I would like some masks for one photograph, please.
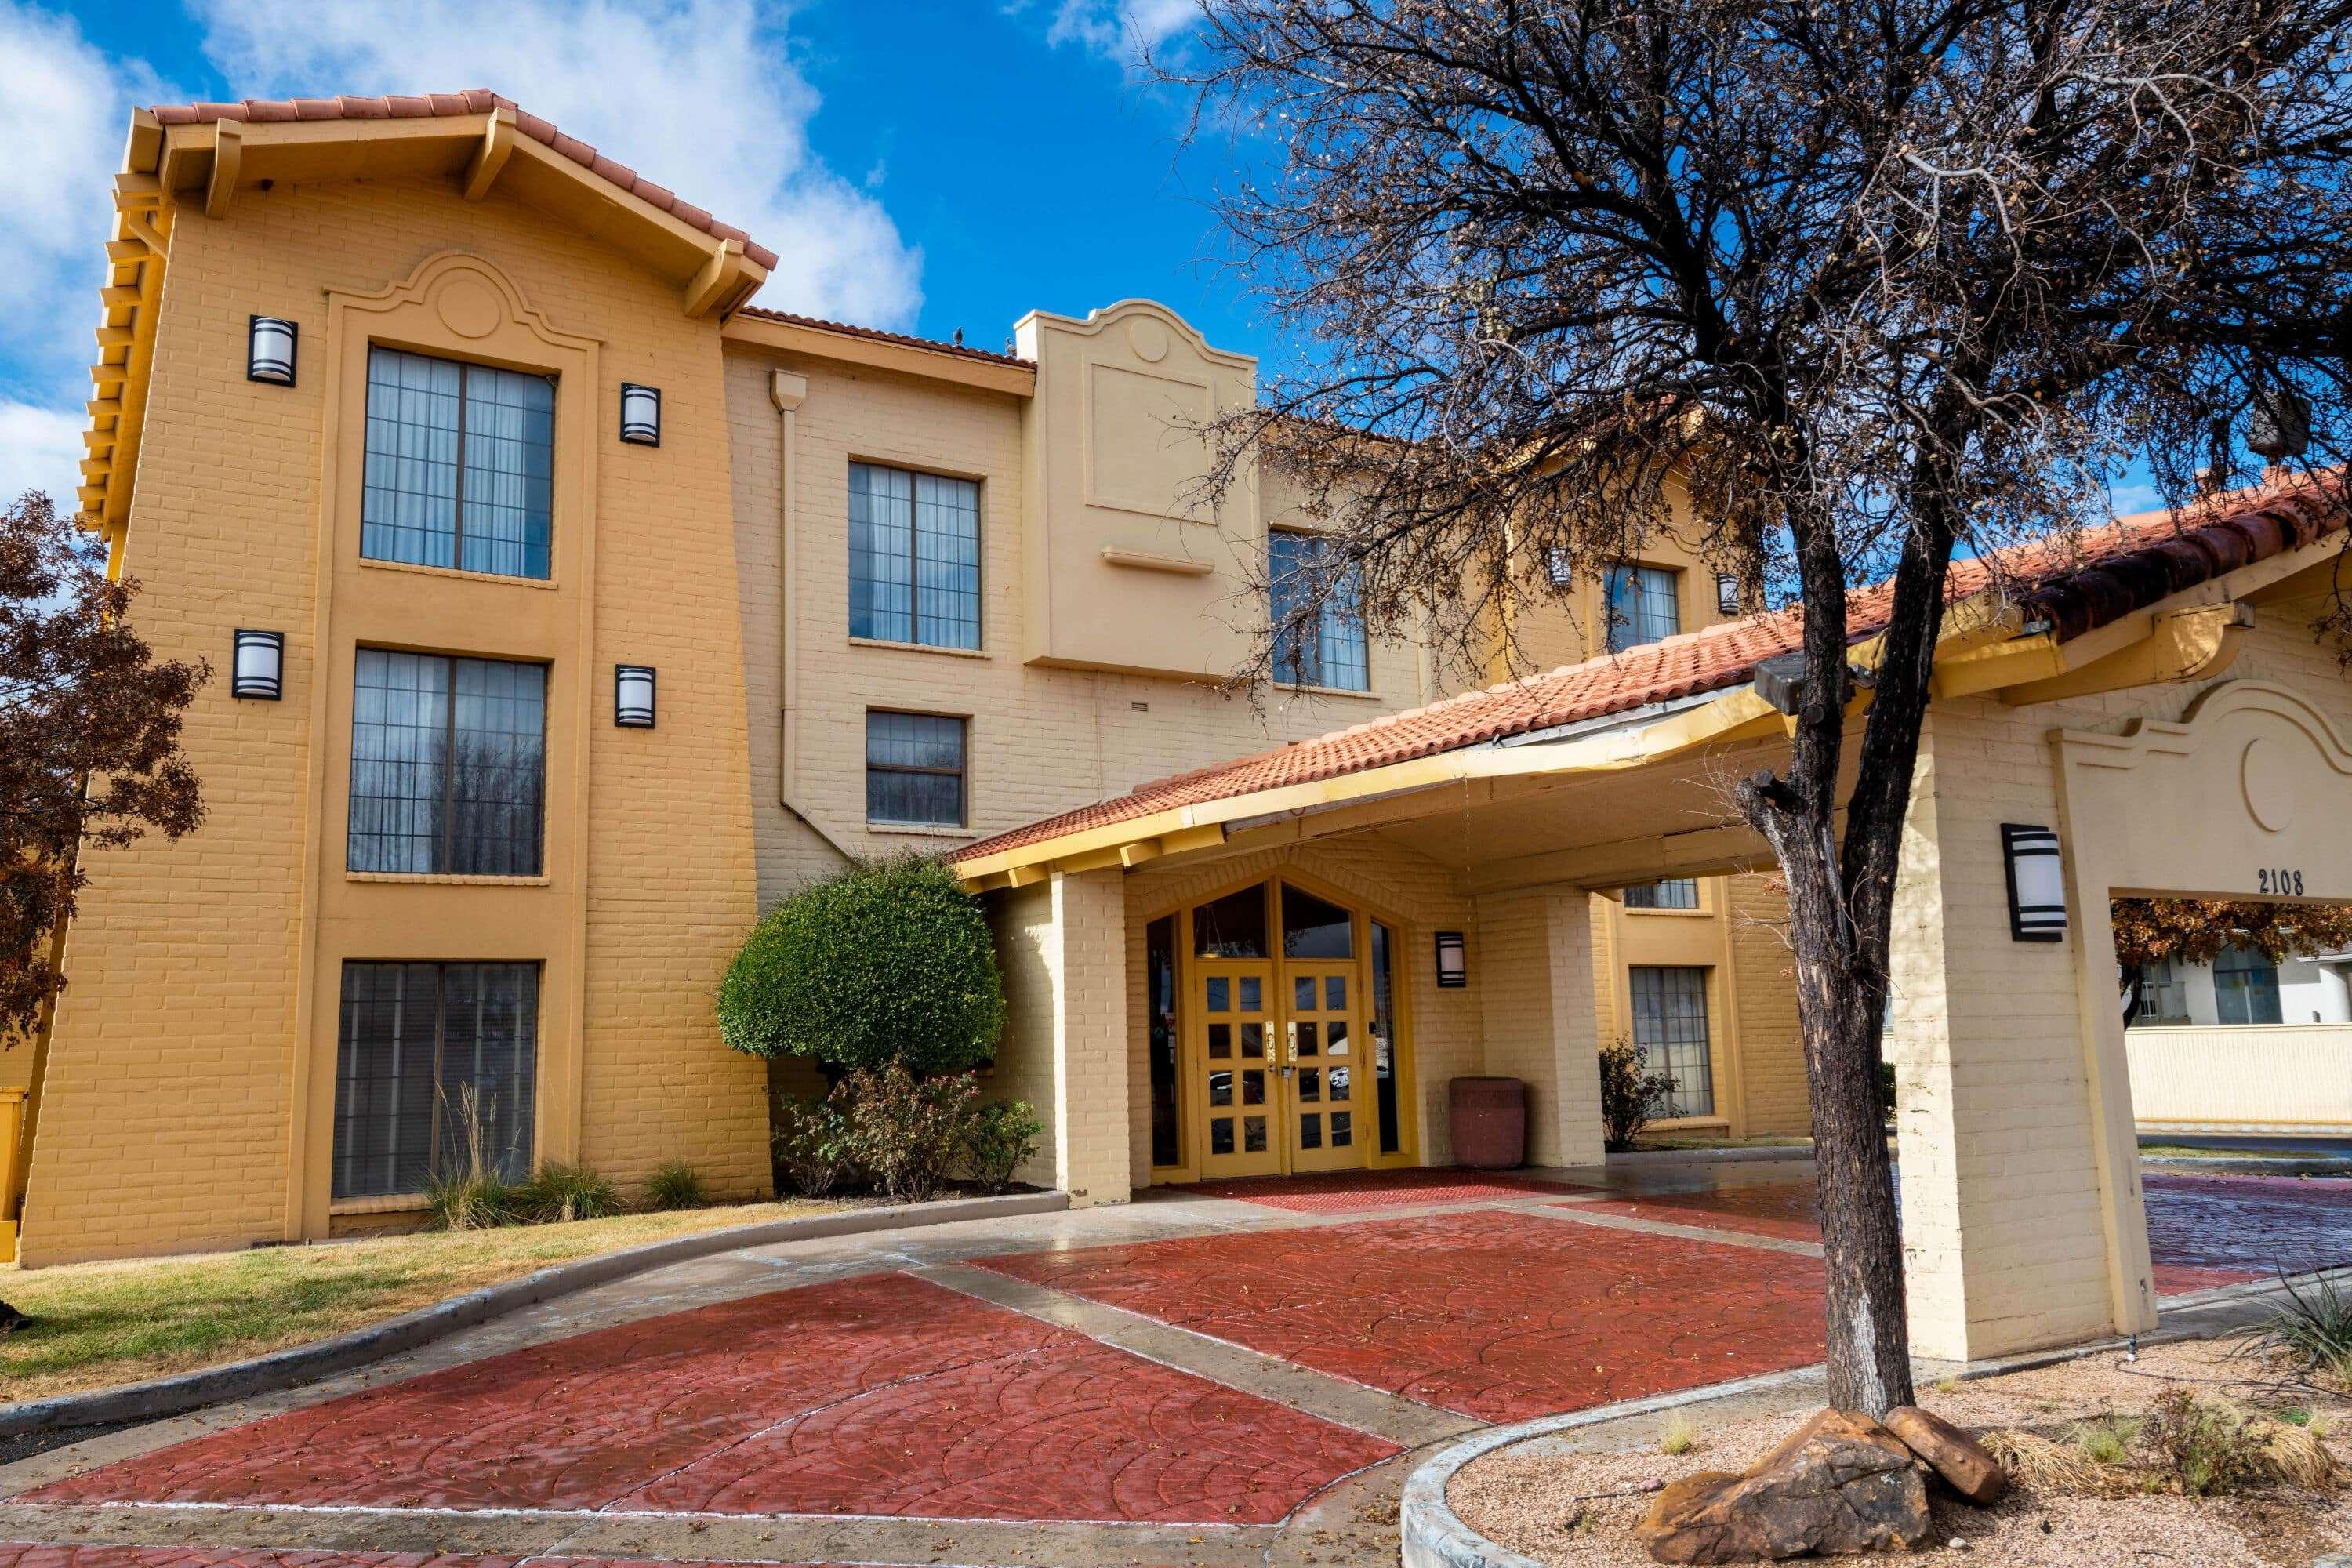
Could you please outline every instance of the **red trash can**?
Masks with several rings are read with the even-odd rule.
[[[1455,1163],[1465,1168],[1503,1171],[1517,1167],[1525,1162],[1527,1113],[1525,1086],[1521,1080],[1506,1077],[1465,1076],[1449,1080],[1449,1119]]]

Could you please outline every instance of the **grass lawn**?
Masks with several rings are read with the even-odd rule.
[[[348,1242],[146,1260],[64,1266],[28,1272],[0,1267],[0,1297],[33,1321],[0,1338],[0,1404],[123,1383],[233,1361],[378,1321],[466,1291],[521,1276],[551,1264],[688,1233],[834,1211],[845,1204],[793,1200],[462,1233],[425,1233]]]
[[[2182,1145],[2143,1142],[2138,1152],[2144,1157],[2179,1158],[2238,1161],[2273,1159],[2329,1161],[2345,1159],[2342,1154],[2325,1150],[2294,1149],[2290,1147],[2233,1148]]]

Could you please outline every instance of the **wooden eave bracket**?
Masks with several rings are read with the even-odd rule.
[[[513,152],[517,134],[514,109],[500,104],[488,118],[482,141],[472,156],[464,175],[463,199],[470,203],[479,202],[488,195]]]
[[[682,301],[687,316],[698,319],[723,305],[730,310],[767,278],[766,272],[748,258],[741,239],[730,238],[719,242],[695,278],[683,289]]]
[[[204,209],[206,218],[224,218],[229,211],[240,170],[243,146],[243,122],[224,119],[215,123],[214,155],[207,184]]]
[[[1998,694],[2005,705],[2017,707],[2149,685],[2202,679],[2221,673],[2235,660],[2245,633],[2256,624],[2252,606],[2232,600],[2219,604],[2194,605],[2154,613],[2147,617],[2147,634],[2122,647],[2047,678],[2002,688]]]

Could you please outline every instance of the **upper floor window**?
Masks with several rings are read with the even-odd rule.
[[[1325,570],[1328,542],[1314,534],[1276,531],[1268,535],[1272,617],[1276,627],[1275,667],[1276,679],[1293,684],[1356,691],[1370,690],[1367,639],[1357,580],[1351,568],[1325,595],[1312,623],[1292,626],[1289,619],[1314,596],[1316,574]]]
[[[425,874],[537,876],[542,868],[546,669],[543,666],[361,648],[357,655],[347,861],[352,871]]]
[[[979,484],[971,481],[853,462],[849,471],[850,628],[852,637],[960,649],[977,649],[981,647],[980,538]]]
[[[1624,904],[1628,909],[1696,910],[1700,907],[1697,881],[1694,879],[1667,879],[1654,882],[1627,886],[1624,889]]]
[[[1660,640],[1680,632],[1676,572],[1670,569],[1642,566],[1612,567],[1608,577],[1608,650],[1617,652]]]
[[[962,826],[967,823],[965,721],[953,717],[875,710],[867,713],[866,751],[867,818],[870,825]]]
[[[368,559],[538,579],[549,577],[554,386],[550,378],[373,346],[370,351],[361,555]]]

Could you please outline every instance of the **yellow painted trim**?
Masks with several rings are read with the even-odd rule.
[[[244,142],[244,122],[233,120],[220,120],[214,126],[213,160],[203,208],[205,217],[217,220],[226,216],[230,210],[241,166]]]
[[[859,333],[739,314],[728,316],[722,332],[728,341],[798,355],[857,365],[1023,397],[1034,396],[1036,378],[1034,366],[988,361],[911,343],[900,343]]]
[[[512,153],[517,137],[515,110],[502,104],[488,116],[481,142],[466,173],[462,193],[463,200],[475,204],[486,198]]]

